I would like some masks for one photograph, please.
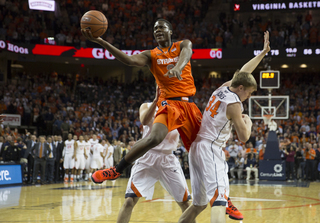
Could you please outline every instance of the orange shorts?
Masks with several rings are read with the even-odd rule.
[[[159,109],[157,113],[155,118],[154,123],[161,123],[167,126],[169,132],[175,129],[177,129],[180,135],[185,147],[188,152],[192,143],[195,139],[200,128],[202,118],[202,114],[194,102],[186,102],[175,100],[163,100],[159,99],[157,105]],[[161,114],[166,114],[166,116],[158,116]]]

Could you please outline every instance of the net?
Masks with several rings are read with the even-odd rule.
[[[274,117],[274,116],[270,114],[266,114],[268,115],[263,115],[263,119],[266,126],[267,125],[270,131],[276,131],[277,129],[277,123],[271,119]]]
[[[263,115],[264,124],[267,125],[269,125],[273,117],[273,115],[269,114],[265,115]]]

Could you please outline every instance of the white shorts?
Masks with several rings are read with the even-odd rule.
[[[108,158],[110,159],[106,158],[104,160],[104,164],[105,168],[109,168],[114,166],[113,163],[113,158]]]
[[[84,154],[77,154],[76,157],[77,157],[77,161],[75,161],[75,168],[77,169],[81,169],[81,170],[85,169],[85,158]]]
[[[103,159],[100,155],[100,157],[93,157],[91,158],[91,162],[90,167],[93,169],[100,169],[103,165]]]
[[[85,169],[88,170],[91,168],[91,161],[92,159],[91,154],[90,156],[89,154],[87,159],[85,159]]]
[[[229,194],[229,182],[227,174],[228,170],[228,166],[225,160],[225,154],[221,147],[217,146],[209,140],[203,139],[199,140],[198,137],[192,144],[189,153],[189,163],[190,175],[192,190],[193,204],[197,206],[202,206],[207,205],[209,201],[211,206],[226,206]]]
[[[178,160],[172,152],[173,151],[160,152],[162,151],[149,150],[144,156],[137,160],[133,167],[132,166],[131,175],[127,187],[125,197],[144,197],[148,200],[151,200],[153,195],[154,190],[154,186],[157,181],[160,181],[161,184],[168,192],[177,202],[182,202],[186,201],[190,199],[190,195],[184,175],[182,169]]]
[[[75,167],[74,164],[75,161],[73,157],[72,159],[73,154],[65,154],[63,165],[64,169],[73,169]]]

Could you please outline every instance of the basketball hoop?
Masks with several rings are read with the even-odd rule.
[[[277,129],[277,123],[271,119],[274,117],[272,114],[265,114],[267,115],[263,115],[264,124],[267,125],[268,125],[269,130],[272,131],[276,131]]]
[[[273,115],[269,114],[265,114],[267,115],[263,115],[264,125],[269,125],[269,124],[271,121],[273,117]]]

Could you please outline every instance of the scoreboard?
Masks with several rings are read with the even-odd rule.
[[[290,48],[272,49],[271,49],[267,56],[276,57],[301,57],[312,56],[316,56],[320,55],[320,47],[318,48],[303,47],[296,48],[298,47],[288,47]],[[254,56],[258,55],[263,50],[254,50],[253,52]]]
[[[260,88],[263,89],[278,89],[280,86],[280,72],[278,71],[273,71],[269,70],[271,71],[261,71],[260,74]]]

